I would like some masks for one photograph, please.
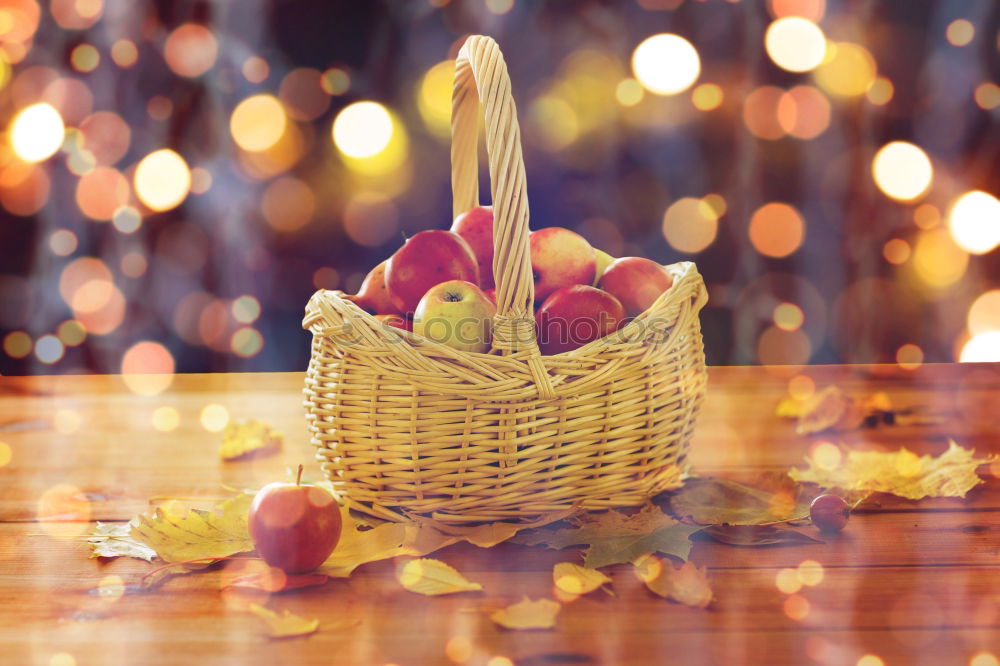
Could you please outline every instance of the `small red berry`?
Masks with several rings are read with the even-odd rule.
[[[831,494],[824,494],[815,498],[810,507],[810,517],[814,525],[822,532],[833,533],[841,531],[846,525],[850,514],[850,507],[842,497]]]

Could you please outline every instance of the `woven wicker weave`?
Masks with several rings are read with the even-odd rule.
[[[407,512],[455,522],[515,519],[572,506],[593,509],[638,505],[676,479],[705,392],[706,376],[698,313],[707,298],[702,279],[690,261],[669,266],[675,283],[650,309],[612,335],[558,356],[542,357],[534,338],[532,274],[528,250],[528,206],[518,124],[506,66],[497,44],[489,37],[471,36],[458,53],[452,111],[452,180],[455,215],[478,205],[477,144],[479,100],[483,103],[495,225],[495,274],[498,311],[491,354],[462,352],[378,322],[336,291],[319,290],[308,303],[303,326],[314,335],[305,391],[307,416],[321,466],[351,507],[391,521],[404,519]]]

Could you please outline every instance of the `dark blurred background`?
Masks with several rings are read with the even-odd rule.
[[[305,303],[316,288],[356,290],[367,270],[396,250],[406,234],[451,223],[448,133],[452,61],[466,34],[495,36],[507,59],[522,128],[533,227],[568,226],[614,256],[643,255],[665,263],[693,259],[709,284],[711,301],[701,316],[710,364],[886,362],[912,367],[924,362],[1000,359],[1000,33],[1000,4],[992,0],[716,0],[530,1],[526,0],[276,1],[3,0],[0,8],[0,198],[0,373],[12,374],[86,372],[304,370],[310,342],[300,323]]]

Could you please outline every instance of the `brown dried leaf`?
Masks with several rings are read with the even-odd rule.
[[[799,416],[796,432],[801,435],[816,433],[832,428],[837,425],[839,421],[847,415],[852,404],[852,400],[847,396],[835,385],[831,385],[816,393],[806,401]]]
[[[703,533],[721,543],[738,546],[800,545],[806,543],[825,543],[803,533],[790,529],[767,525],[715,525],[704,528]]]
[[[795,481],[814,483],[824,488],[841,488],[849,491],[884,492],[915,500],[927,497],[963,497],[983,480],[975,473],[978,466],[995,461],[997,457],[974,458],[975,450],[959,447],[953,440],[949,440],[949,448],[937,458],[929,455],[918,456],[904,447],[894,452],[862,451],[850,450],[835,469],[820,467],[812,458],[805,458],[809,466],[804,470],[792,468],[788,475]]]
[[[705,608],[712,602],[713,592],[707,577],[707,568],[698,568],[690,561],[678,567],[674,567],[670,562],[664,560],[658,576],[650,580],[645,580],[646,587],[659,596],[673,600],[685,605],[698,608]]]
[[[489,616],[493,621],[504,628],[518,630],[547,629],[554,628],[556,617],[562,606],[558,602],[547,599],[531,600],[526,596],[520,602],[495,611]]]
[[[404,588],[415,593],[432,596],[482,590],[482,585],[468,580],[460,573],[448,564],[434,559],[422,558],[407,561],[397,572],[397,579]]]
[[[327,575],[315,574],[287,574],[279,569],[273,567],[264,571],[247,574],[233,578],[225,587],[261,590],[274,593],[320,585],[324,584],[329,579]]]
[[[456,537],[482,548],[492,547],[511,538],[520,531],[540,527],[561,520],[573,514],[576,510],[568,509],[543,514],[534,520],[523,522],[497,522],[472,526],[462,525],[455,525],[421,516],[411,515],[410,518],[423,527],[428,526],[445,535]]]
[[[683,488],[671,495],[670,502],[673,513],[680,518],[688,518],[700,524],[717,524],[746,525],[778,523],[801,519],[808,516],[810,503],[822,491],[795,483],[785,474],[762,474],[754,487],[726,479],[709,477],[688,479]]]
[[[560,549],[575,545],[588,545],[583,565],[591,569],[618,563],[629,563],[645,553],[660,552],[686,560],[690,552],[691,545],[688,537],[701,527],[681,524],[666,514],[657,506],[648,503],[637,513],[628,515],[612,510],[605,512],[584,514],[576,519],[577,527],[556,530],[538,529],[516,535],[511,541],[525,545],[543,544],[552,549]]]

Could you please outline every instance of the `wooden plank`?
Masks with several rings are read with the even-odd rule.
[[[365,566],[348,580],[335,580],[320,588],[270,596],[263,593],[237,596],[219,594],[225,572],[203,573],[172,579],[153,591],[140,592],[132,588],[121,598],[96,593],[101,578],[116,574],[128,585],[152,565],[125,559],[103,563],[81,559],[80,545],[57,539],[15,561],[8,560],[0,577],[3,600],[18,600],[0,607],[0,644],[32,652],[33,658],[61,650],[74,654],[80,663],[175,663],[179,655],[268,664],[283,654],[308,663],[335,652],[347,663],[443,663],[446,642],[457,635],[465,638],[486,657],[502,654],[528,664],[542,655],[578,655],[579,663],[658,663],[656,655],[685,656],[681,663],[702,663],[706,656],[730,663],[757,662],[766,656],[778,663],[802,663],[811,636],[824,636],[832,663],[852,663],[865,652],[876,652],[890,663],[929,664],[957,663],[952,658],[990,647],[1000,625],[1000,597],[995,590],[995,567],[936,567],[826,568],[822,582],[797,593],[809,607],[803,618],[793,619],[784,608],[788,596],[775,587],[775,569],[712,570],[717,600],[708,612],[686,608],[651,595],[626,566],[612,568],[616,598],[598,592],[563,605],[556,632],[504,632],[488,621],[488,611],[527,596],[550,596],[552,564],[569,559],[566,553],[520,551],[521,557],[513,559],[510,549],[479,550],[466,546],[453,547],[437,555],[484,585],[485,593],[429,598],[403,591],[393,577],[397,563],[383,562]],[[242,610],[251,601],[321,620],[321,632],[312,638],[287,643],[288,649],[261,639],[257,621]],[[345,616],[361,621],[354,627],[337,629],[337,622]],[[18,663],[46,663],[35,659]]]
[[[91,517],[102,520],[126,519],[144,509],[150,496],[216,495],[220,484],[252,488],[284,475],[286,468],[306,464],[308,475],[319,476],[302,415],[300,373],[267,373],[240,375],[177,375],[168,393],[152,397],[133,394],[118,376],[0,377],[0,440],[12,448],[12,460],[0,470],[0,520],[26,520],[34,517],[38,499],[46,490],[60,483],[76,486],[93,499]],[[962,407],[948,424],[927,428],[884,428],[839,436],[833,439],[855,446],[897,448],[904,445],[919,453],[943,451],[948,435],[983,452],[1000,452],[994,421],[1000,418],[1000,371],[989,364],[926,366],[910,374],[890,366],[815,366],[802,371],[815,377],[818,384],[835,381],[858,393],[882,389],[914,400]],[[773,406],[787,390],[787,369],[711,368],[708,399],[693,442],[691,459],[697,472],[730,474],[739,470],[782,469],[799,464],[818,437],[797,437],[793,424],[773,417]],[[211,403],[224,404],[234,418],[261,418],[284,432],[287,442],[282,456],[248,463],[221,464],[216,454],[220,434],[206,431],[198,419],[202,408]],[[1000,508],[1000,496],[994,488],[974,493],[965,505],[951,499],[901,508]],[[152,428],[153,411],[166,405],[180,412],[180,428],[168,434]],[[55,430],[60,413],[76,415],[76,431],[64,434]],[[974,412],[983,418],[964,418]]]

